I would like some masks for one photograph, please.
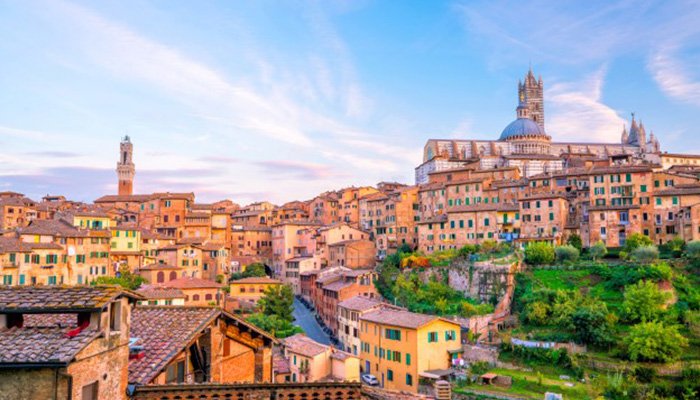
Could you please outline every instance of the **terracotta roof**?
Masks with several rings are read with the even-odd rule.
[[[676,196],[691,195],[695,195],[700,194],[700,186],[688,186],[684,187],[677,187],[672,189],[668,189],[660,190],[654,192],[654,196],[662,197],[667,196]]]
[[[329,349],[329,346],[321,344],[308,337],[303,334],[296,334],[282,340],[283,345],[287,347],[289,351],[311,358],[323,353]]]
[[[177,288],[162,287],[156,286],[143,286],[136,292],[148,299],[166,299],[185,298],[185,296],[181,290]]]
[[[230,284],[277,284],[281,283],[281,281],[267,277],[246,277],[248,278],[244,278],[230,282]]]
[[[152,195],[107,195],[99,198],[94,201],[94,203],[119,202],[145,202],[151,200]]]
[[[354,282],[348,282],[338,281],[323,286],[323,289],[331,291],[336,292],[351,286],[355,284]]]
[[[336,359],[342,361],[344,361],[352,357],[356,357],[351,354],[343,351],[338,350],[334,350],[332,354],[331,353],[330,358]]]
[[[170,269],[175,269],[179,270],[182,269],[181,267],[169,265],[161,263],[156,263],[152,264],[149,264],[138,269],[141,271],[148,271],[165,269],[169,270]]]
[[[0,367],[12,367],[18,364],[54,364],[65,365],[71,362],[77,354],[100,334],[96,329],[85,329],[74,337],[65,337],[66,333],[74,328],[70,327],[61,328],[57,327],[26,327],[20,328],[14,327],[9,329],[0,329],[0,348],[4,349],[0,353]]]
[[[307,260],[313,258],[313,256],[297,256],[299,257],[295,257],[285,260],[285,262],[298,262]]]
[[[567,198],[561,193],[537,193],[530,195],[521,198],[517,200],[521,201],[526,201],[542,199]]]
[[[47,235],[69,237],[88,237],[89,235],[88,231],[74,227],[73,225],[64,220],[32,220],[28,226],[19,229],[20,234]]]
[[[489,211],[497,211],[499,207],[499,203],[490,203],[488,204],[482,204],[470,205],[456,206],[448,209],[446,213],[472,212]]]
[[[77,326],[77,314],[71,313],[67,313],[63,314],[59,313],[60,314],[25,314],[23,317],[23,326],[25,327],[62,327]]]
[[[276,375],[279,374],[287,374],[291,373],[290,362],[275,348],[273,351],[273,369]]]
[[[215,282],[194,277],[182,277],[175,280],[165,283],[160,284],[159,286],[173,288],[184,289],[207,288],[220,288],[224,285]]]
[[[379,324],[395,326],[411,329],[417,329],[425,325],[442,318],[434,315],[429,315],[389,309],[379,309],[365,314],[359,317],[362,320]]]
[[[13,237],[0,236],[0,254],[8,253],[13,252],[11,253],[20,252],[30,252],[30,247],[25,245],[25,243],[20,240]]]
[[[365,296],[356,296],[349,299],[344,300],[338,303],[337,307],[342,307],[350,310],[359,311],[365,311],[378,306],[382,303],[375,299],[370,298]]]
[[[50,313],[55,312],[100,310],[114,299],[124,296],[139,300],[143,299],[141,295],[114,285],[89,286],[85,285],[77,285],[73,286],[6,286],[0,287],[0,313]]]
[[[638,205],[613,205],[599,206],[593,205],[589,207],[589,211],[610,211],[623,210],[638,209],[641,207]]]
[[[365,242],[372,243],[370,240],[366,239],[354,239],[350,240],[344,240],[328,244],[329,247],[338,246],[350,245],[351,244],[361,242]]]
[[[137,384],[147,384],[161,372],[171,360],[183,350],[220,315],[220,311],[214,308],[199,307],[138,306],[133,309],[131,316],[131,337],[140,339],[144,349],[144,358],[129,360],[129,382]]]

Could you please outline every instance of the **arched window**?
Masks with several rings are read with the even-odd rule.
[[[165,275],[164,272],[161,271],[157,273],[157,283],[164,283],[165,279]]]
[[[200,300],[200,296],[198,294],[194,294],[196,295],[193,295],[193,301],[198,301]]]
[[[178,279],[177,278],[177,273],[175,271],[171,271],[173,272],[170,272],[169,279],[170,281]]]
[[[206,294],[205,296],[205,300],[210,301],[208,300],[212,300],[212,294]]]

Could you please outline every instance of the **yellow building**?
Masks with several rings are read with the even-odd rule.
[[[128,228],[119,227],[111,229],[110,252],[112,262],[120,264],[119,267],[127,266],[132,271],[140,266],[142,254],[141,251],[141,232],[136,228]]]
[[[361,366],[364,373],[369,373],[377,377],[381,386],[388,389],[417,392],[419,379],[422,373],[434,370],[443,370],[451,367],[451,360],[459,355],[462,349],[459,339],[460,325],[436,316],[413,313],[406,311],[386,309],[380,309],[360,316]]]
[[[239,301],[243,301],[252,303],[256,303],[260,298],[264,297],[264,293],[269,287],[281,285],[281,281],[265,277],[250,277],[230,282],[230,296]]]
[[[88,229],[97,229],[95,230],[108,229],[114,225],[110,217],[106,212],[90,211],[84,212],[76,212],[72,213],[72,222],[73,226]]]

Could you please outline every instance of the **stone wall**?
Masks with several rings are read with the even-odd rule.
[[[432,397],[420,394],[410,393],[384,389],[376,387],[362,386],[362,392],[363,398],[367,400],[431,400],[434,398]]]
[[[0,400],[14,400],[18,399],[35,400],[55,399],[58,400],[68,400],[68,380],[65,374],[65,370],[45,368],[43,369],[29,369],[17,368],[3,370],[0,374]]]
[[[473,298],[479,298],[485,301],[489,301],[494,297],[499,300],[506,292],[511,272],[511,265],[498,265],[487,262],[472,262],[464,260],[458,260],[448,267],[448,277],[450,286],[465,293],[466,296]]]
[[[184,385],[154,385],[137,387],[131,398],[135,400],[163,400],[196,399],[204,400],[225,399],[268,400],[298,400],[304,398],[318,400],[357,400],[362,398],[360,383],[316,383],[251,384],[206,384]]]

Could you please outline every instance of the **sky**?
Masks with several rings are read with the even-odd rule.
[[[129,135],[134,145],[135,193],[194,191],[200,203],[228,199],[244,204],[265,199],[277,203],[308,199],[324,191],[388,181],[414,182],[414,169],[422,162],[422,149],[428,138],[497,139],[503,128],[515,118],[517,83],[530,68],[544,79],[546,131],[554,140],[618,142],[632,112],[658,137],[665,152],[700,153],[700,2],[688,0],[630,1],[398,1],[342,0],[338,1],[236,0],[209,1],[147,0],[94,1],[0,0],[0,190],[18,191],[38,200],[48,193],[86,202],[117,191],[116,167],[121,137]]]

